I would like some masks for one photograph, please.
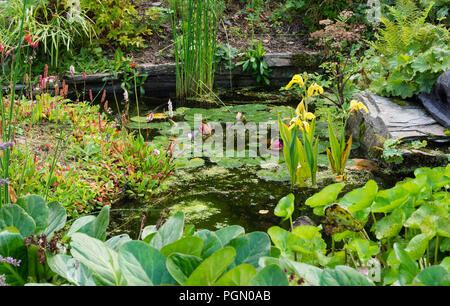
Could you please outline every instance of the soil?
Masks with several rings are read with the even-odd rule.
[[[280,4],[272,0],[270,5],[265,5],[265,9],[258,17],[254,24],[254,38],[261,41],[267,53],[281,53],[288,52],[297,53],[304,50],[312,50],[308,46],[308,36],[300,34],[304,28],[299,19],[289,23],[274,23],[269,21],[273,10]],[[235,48],[241,52],[245,52],[251,44],[252,32],[251,28],[252,24],[248,21],[247,2],[243,3],[235,0],[236,1],[226,1],[226,8],[220,25],[218,30],[217,43],[228,44]],[[158,64],[173,63],[172,30],[170,20],[168,20],[161,28],[146,40],[147,47],[129,54],[137,64]],[[156,1],[140,1],[137,5],[137,9],[140,15],[144,15],[146,10]],[[167,0],[159,2],[161,7],[168,7]]]

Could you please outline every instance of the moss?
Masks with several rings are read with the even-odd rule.
[[[320,65],[324,62],[325,58],[324,54],[316,53],[302,52],[304,53],[299,53],[292,56],[291,59],[291,64],[297,68],[299,72],[314,72],[318,70]]]
[[[220,209],[213,207],[214,204],[212,202],[197,200],[199,199],[193,199],[195,200],[182,201],[170,207],[171,214],[177,213],[176,212],[180,211],[184,212],[185,216],[185,223],[196,223],[200,221],[203,221],[216,214],[220,213]]]

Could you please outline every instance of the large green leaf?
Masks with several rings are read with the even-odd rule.
[[[230,266],[231,268],[242,264],[250,264],[256,268],[258,268],[258,262],[260,257],[266,256],[270,256],[270,249],[271,245],[269,236],[263,232],[254,232],[238,237],[230,241],[227,246],[233,247],[236,251],[236,256],[234,262]]]
[[[350,243],[344,247],[348,249],[356,252],[357,253],[359,258],[365,263],[369,259],[378,254],[380,250],[378,245],[375,242],[368,240],[360,238],[354,238],[356,239],[352,239]]]
[[[395,209],[403,205],[410,200],[411,196],[407,190],[401,187],[401,185],[397,185],[397,186],[390,189],[382,190],[378,192],[371,209],[374,212],[386,213],[391,212]]]
[[[374,180],[369,180],[364,187],[358,188],[351,191],[345,194],[338,202],[341,205],[346,207],[352,213],[365,209],[371,206],[376,195],[378,190],[378,187]]]
[[[176,283],[166,268],[166,258],[157,249],[150,246],[146,243],[142,241],[129,241],[121,247],[118,253],[118,261],[122,274],[128,285],[135,286],[163,285],[176,284]]]
[[[353,268],[346,266],[337,266],[333,269],[324,269],[320,277],[319,285],[322,286],[374,286],[373,282]]]
[[[56,273],[70,282],[76,285],[81,286],[96,286],[94,281],[91,273],[87,267],[82,263],[70,256],[66,255],[58,254],[54,255],[48,254],[47,257],[47,262],[52,271]]]
[[[421,271],[413,280],[413,284],[419,284],[427,286],[450,286],[450,272],[442,266],[431,266]]]
[[[216,231],[215,232],[217,236],[222,244],[222,245],[226,245],[228,242],[237,237],[241,235],[245,234],[245,229],[242,227],[238,225],[232,225],[220,229]]]
[[[400,285],[407,285],[411,284],[414,278],[420,271],[416,263],[410,257],[406,251],[401,247],[399,243],[394,243],[394,250],[396,258],[400,261],[399,271],[398,278]]]
[[[284,220],[286,220],[291,217],[294,211],[294,202],[295,198],[293,194],[292,193],[288,195],[279,200],[278,204],[275,208],[274,213],[276,216],[284,218]]]
[[[202,253],[204,245],[203,240],[199,237],[192,236],[186,237],[180,239],[165,246],[160,250],[161,254],[167,257],[173,253],[179,253],[183,254],[196,256],[200,257]]]
[[[173,253],[169,255],[166,261],[166,266],[169,272],[174,279],[181,285],[185,285],[186,281],[195,269],[202,263],[203,259],[196,256],[177,253]]]
[[[405,215],[404,211],[400,207],[375,223],[374,227],[377,239],[381,240],[381,239],[393,237],[399,233],[402,228],[405,221]]]
[[[319,192],[310,197],[306,200],[305,204],[311,207],[325,206],[330,204],[336,200],[339,194],[344,187],[346,185],[343,183],[337,183],[329,185],[328,186],[324,188]]]
[[[214,285],[217,286],[249,286],[251,280],[257,273],[257,272],[254,266],[247,264],[242,264],[235,267],[227,272],[221,277],[218,280]]]
[[[20,234],[16,233],[11,233],[7,231],[2,231],[4,232],[0,232],[0,255],[5,258],[10,257],[18,261],[21,260],[19,267],[14,266],[9,263],[4,262],[0,262],[0,275],[5,275],[6,281],[7,284],[13,286],[21,286],[25,284],[27,280],[28,272],[28,259],[27,248],[24,243],[23,238]]]
[[[16,204],[8,204],[3,206],[0,210],[0,230],[9,227],[15,227],[19,230],[23,237],[27,237],[34,233],[36,228],[36,224],[34,220],[31,216],[26,213],[24,209]]]
[[[201,258],[206,258],[218,250],[223,247],[221,240],[216,233],[208,230],[201,230],[197,232],[193,235],[202,238],[204,242],[204,247]]]
[[[118,261],[118,253],[107,246],[101,241],[95,238],[93,238],[83,233],[73,233],[71,237],[71,253],[73,257],[88,267],[92,274],[97,285],[104,285],[108,286],[121,285],[125,285],[126,283],[122,276]]]
[[[132,240],[129,236],[128,234],[122,234],[120,235],[114,236],[109,239],[106,242],[105,240],[105,245],[116,251],[119,251],[120,247],[125,243]]]
[[[177,212],[166,221],[158,230],[155,235],[150,242],[150,246],[154,247],[159,250],[163,247],[168,244],[176,241],[182,237],[184,228],[184,212]]]
[[[227,268],[234,260],[236,255],[235,249],[231,247],[226,247],[217,251],[213,254],[204,260],[192,273],[186,281],[185,286],[204,286],[213,285],[216,281]]]
[[[285,258],[280,258],[278,259],[270,257],[260,258],[260,265],[263,267],[273,264],[278,264],[283,270],[287,270],[293,273],[305,280],[308,285],[318,286],[320,281],[321,273],[322,275],[323,270],[315,266],[295,261]]]
[[[284,272],[277,264],[272,264],[265,267],[258,272],[252,279],[250,283],[251,286],[289,286],[289,282]]]
[[[34,219],[36,225],[35,234],[39,234],[46,228],[48,224],[50,211],[46,204],[45,200],[41,196],[35,195],[29,195],[18,199],[16,204],[22,207],[26,212],[30,216]]]
[[[66,225],[67,217],[66,211],[64,208],[59,202],[54,201],[49,203],[48,202],[49,213],[48,220],[48,224],[43,233],[47,236],[48,239],[51,239],[54,233],[64,227],[65,223]]]
[[[422,256],[427,249],[430,238],[430,237],[424,234],[419,234],[415,236],[408,242],[408,243],[407,247],[405,249],[412,260],[417,260],[422,257]]]
[[[290,244],[289,246],[288,239],[293,234],[277,226],[274,226],[269,228],[267,232],[275,246],[281,250],[281,252],[286,253],[290,248]]]
[[[109,222],[109,216],[110,206],[108,205],[104,205],[101,210],[97,217],[91,216],[85,216],[77,219],[72,225],[67,234],[67,236],[72,236],[72,234],[77,232],[79,233],[83,233],[99,240],[104,241],[106,238],[106,230],[108,226]]]

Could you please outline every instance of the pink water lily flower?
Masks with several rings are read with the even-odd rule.
[[[151,112],[146,118],[146,122],[149,122],[153,120],[154,116],[153,112],[152,114]]]
[[[205,136],[210,136],[212,133],[212,128],[210,124],[203,122],[201,127],[202,135]]]
[[[282,145],[280,141],[278,140],[280,139],[273,139],[272,138],[271,143],[270,149],[273,150],[281,150],[283,146]]]

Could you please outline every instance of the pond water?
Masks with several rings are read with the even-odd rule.
[[[176,176],[172,177],[167,184],[168,188],[156,196],[152,202],[146,204],[134,199],[126,199],[112,208],[110,229],[116,234],[126,233],[136,239],[142,223],[146,225],[156,224],[163,210],[167,207],[172,214],[178,211],[184,211],[186,224],[193,224],[198,229],[206,229],[215,230],[228,225],[236,224],[244,227],[247,232],[256,231],[266,231],[270,227],[276,225],[288,228],[288,221],[283,222],[273,212],[276,205],[281,198],[292,192],[295,196],[296,207],[294,218],[305,214],[318,224],[321,220],[312,215],[312,210],[304,205],[305,200],[326,185],[333,183],[333,175],[328,168],[325,150],[327,143],[327,124],[317,123],[316,134],[320,136],[318,185],[313,187],[291,187],[289,176],[280,150],[277,154],[269,154],[253,157],[249,154],[253,149],[251,140],[255,136],[248,132],[245,136],[246,143],[244,148],[245,156],[219,157],[210,152],[208,157],[181,157],[176,160]],[[276,124],[278,116],[289,116],[294,109],[288,105],[276,105],[276,93],[270,93],[269,104],[262,101],[247,103],[206,103],[200,104],[191,102],[177,103],[174,99],[174,122],[185,122],[192,128],[195,114],[200,114],[206,122],[218,122],[226,129],[225,122],[236,122],[237,112],[246,115],[246,122],[269,122]],[[174,134],[172,125],[167,118],[148,122],[142,119],[151,112],[156,113],[167,112],[167,100],[143,100],[140,105],[140,118],[136,118],[136,110],[130,117],[135,118],[130,121],[131,128],[140,129],[142,134],[151,142],[165,147],[169,142],[169,137],[184,138],[185,134]],[[385,182],[369,171],[349,171],[347,185],[343,193],[362,186],[367,180],[374,179],[383,186]],[[265,137],[268,143],[272,136],[269,132]],[[352,158],[358,155],[358,150],[354,150]]]

